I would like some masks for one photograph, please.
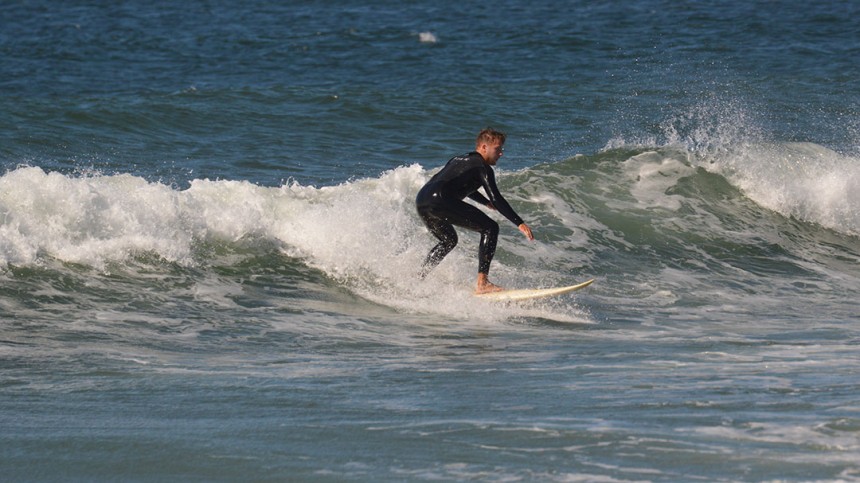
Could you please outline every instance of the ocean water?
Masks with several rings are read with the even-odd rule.
[[[31,0],[0,4],[0,475],[11,481],[859,481],[860,469],[860,47],[856,2],[746,1],[395,2],[386,0],[315,2],[123,2]],[[536,234],[531,244],[505,220],[490,278],[507,287],[549,286],[596,278],[594,285],[571,295],[527,304],[492,304],[473,298],[477,236],[463,231],[459,247],[423,282],[414,276],[433,240],[413,211],[417,190],[449,157],[471,150],[476,132],[489,124],[509,134],[497,174],[503,193]]]

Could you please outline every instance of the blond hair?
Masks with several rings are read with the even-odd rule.
[[[476,148],[485,143],[490,144],[499,143],[497,144],[503,145],[506,138],[506,134],[489,127],[482,130],[478,135],[476,139]]]

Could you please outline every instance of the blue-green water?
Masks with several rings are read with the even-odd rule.
[[[0,366],[0,473],[5,481],[485,481],[823,481],[860,479],[860,301],[860,61],[853,2],[507,2],[305,2],[12,2],[0,6]],[[488,124],[508,132],[508,141],[497,171],[502,191],[538,237],[530,244],[505,220],[491,279],[507,287],[546,286],[596,278],[594,285],[573,295],[527,305],[496,305],[473,299],[477,238],[462,232],[460,246],[424,281],[413,274],[434,242],[414,213],[413,196],[434,171],[453,155],[469,151],[477,131]]]

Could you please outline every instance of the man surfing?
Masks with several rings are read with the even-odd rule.
[[[493,169],[502,155],[506,135],[488,127],[477,135],[475,151],[450,159],[446,165],[424,185],[417,195],[416,204],[418,213],[429,230],[440,242],[430,251],[423,264],[420,274],[422,278],[431,270],[457,245],[458,238],[454,225],[481,233],[478,254],[479,267],[475,293],[479,294],[503,290],[488,280],[488,272],[495,252],[499,230],[498,224],[476,207],[464,201],[465,196],[491,209],[497,210],[515,225],[530,240],[534,239],[532,231],[514,211],[498,190]],[[478,188],[482,188],[486,196],[478,192]]]

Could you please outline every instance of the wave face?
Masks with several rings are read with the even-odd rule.
[[[859,214],[856,209],[857,160],[811,143],[749,144],[727,152],[692,151],[679,144],[644,146],[616,142],[599,153],[500,174],[506,195],[538,233],[538,242],[529,245],[502,218],[502,241],[492,275],[505,285],[530,286],[559,284],[593,276],[621,283],[657,287],[667,282],[664,272],[671,269],[680,283],[690,277],[707,279],[707,285],[725,287],[750,284],[750,277],[792,284],[795,278],[827,280],[831,272],[851,274],[858,257]],[[0,208],[4,217],[0,232],[0,263],[4,268],[42,266],[50,261],[88,266],[104,272],[143,260],[206,271],[222,257],[279,254],[380,302],[400,300],[408,307],[422,298],[411,279],[432,241],[414,211],[413,196],[431,173],[416,164],[387,171],[379,176],[320,188],[292,183],[269,188],[242,181],[196,179],[185,190],[130,175],[65,175],[31,167],[20,167],[0,177]],[[430,279],[434,292],[462,286],[473,279],[475,238],[466,232],[460,246]],[[614,282],[604,288],[611,294]]]

